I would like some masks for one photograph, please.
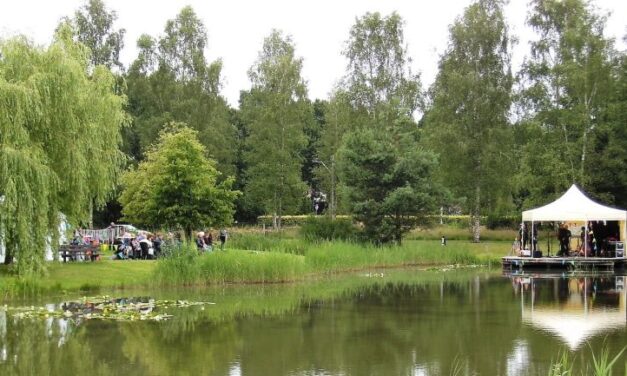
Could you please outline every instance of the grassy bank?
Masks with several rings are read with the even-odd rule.
[[[46,294],[55,294],[78,291],[89,292],[96,292],[102,289],[122,289],[128,287],[149,285],[153,279],[156,263],[152,261],[130,261],[126,262],[105,259],[94,263],[87,262],[83,263],[60,263],[54,262],[49,264],[45,275],[38,278],[17,278],[4,265],[0,269],[0,300],[8,298],[31,297]]]
[[[199,256],[193,249],[182,249],[180,253],[159,262],[155,272],[155,283],[162,285],[203,285],[225,283],[271,283],[302,280],[311,276],[357,270],[409,266],[462,265],[499,265],[500,257],[507,252],[503,243],[470,244],[465,242],[453,242],[444,248],[437,241],[410,241],[399,247],[375,247],[352,243],[336,241],[309,245],[302,253],[287,249],[281,244],[268,244],[269,249],[262,250],[232,250],[225,252],[217,251],[211,254]],[[265,240],[259,243],[247,240],[258,249],[265,245]]]
[[[194,246],[184,247],[175,256],[157,261],[113,261],[106,258],[96,263],[50,263],[45,276],[35,279],[16,278],[6,267],[0,267],[0,299],[29,297],[46,294],[60,294],[72,292],[95,292],[133,287],[200,285],[228,283],[272,283],[305,280],[320,275],[356,270],[407,266],[468,265],[472,264],[499,265],[500,257],[507,253],[509,245],[503,242],[487,242],[475,244],[464,241],[452,241],[444,248],[435,240],[408,240],[400,247],[373,247],[347,242],[308,243],[296,237],[265,236],[253,233],[234,237],[233,241],[228,244],[227,251],[215,251],[210,254],[198,255]]]

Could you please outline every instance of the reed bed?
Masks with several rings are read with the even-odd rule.
[[[400,266],[431,265],[448,265],[459,264],[463,265],[480,264],[487,260],[475,255],[462,245],[458,245],[443,247],[436,243],[427,243],[419,245],[412,243],[397,247],[385,247],[365,246],[360,244],[341,242],[327,242],[312,248],[306,253],[306,262],[312,271],[325,273],[368,268],[380,268]]]
[[[438,225],[433,227],[423,228],[419,228],[412,231],[407,235],[407,240],[439,240],[443,235],[449,240],[463,240],[472,241],[472,234],[468,228],[461,228],[445,225]],[[516,230],[506,229],[495,229],[493,230],[482,228],[481,233],[481,241],[506,241],[511,242],[516,238],[517,234]]]
[[[573,370],[577,359],[565,351],[560,353],[557,359],[551,363],[548,374],[550,376],[573,376],[577,375],[588,376],[612,376],[614,367],[623,359],[622,356],[627,348],[627,346],[623,347],[617,354],[612,355],[606,343],[596,354],[590,345],[590,359],[588,362],[582,357],[581,362],[582,366],[579,374]],[[627,362],[625,362],[625,371],[627,375]]]
[[[303,250],[303,255],[287,252],[273,244],[265,249],[262,241],[253,245],[262,251],[240,250],[215,251],[199,255],[194,245],[183,246],[180,251],[158,262],[154,280],[159,285],[202,285],[228,283],[271,283],[303,280],[313,275],[335,273],[357,270],[407,266],[486,265],[498,263],[498,258],[490,254],[481,254],[462,243],[444,247],[437,242],[411,242],[399,247],[376,247],[356,243],[336,241],[311,244]]]

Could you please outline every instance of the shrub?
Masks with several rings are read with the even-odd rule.
[[[304,224],[312,215],[286,215],[281,217],[282,226],[299,226]],[[259,216],[257,220],[259,225],[264,225],[271,227],[272,225],[272,215],[262,215],[264,216]],[[335,219],[341,219],[350,220],[352,216],[344,215],[337,215]]]
[[[300,229],[301,236],[306,240],[311,242],[315,242],[333,240],[351,240],[356,238],[357,234],[357,230],[350,219],[346,218],[337,218],[334,220],[328,217],[319,217],[309,216]]]
[[[518,225],[521,221],[520,217],[516,216],[508,216],[493,214],[487,215],[486,223],[486,227],[491,230],[496,229],[517,229]]]

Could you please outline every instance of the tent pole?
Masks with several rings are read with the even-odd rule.
[[[521,222],[520,231],[520,247],[521,249],[525,249],[525,222],[524,220],[522,224]]]
[[[588,248],[587,250],[588,240],[588,222],[586,219],[585,223],[584,236],[583,240],[584,244],[584,257],[587,258]]]
[[[535,249],[534,236],[534,221],[532,221],[531,224],[530,240],[531,242],[531,254],[533,258],[534,256]]]

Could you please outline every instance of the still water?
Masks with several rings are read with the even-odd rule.
[[[304,284],[235,286],[195,290],[123,292],[127,296],[134,294],[157,299],[186,299],[216,303],[211,305],[163,309],[174,317],[164,321],[114,321],[67,318],[17,318],[11,308],[20,305],[54,307],[68,298],[50,298],[38,301],[15,302],[0,311],[0,375],[444,375],[546,375],[551,362],[563,350],[589,362],[591,347],[597,353],[605,346],[614,355],[627,344],[626,277],[614,275],[565,277],[559,276],[502,276],[500,272],[478,271],[386,271],[338,277]],[[623,375],[627,357],[623,356],[614,374]]]

